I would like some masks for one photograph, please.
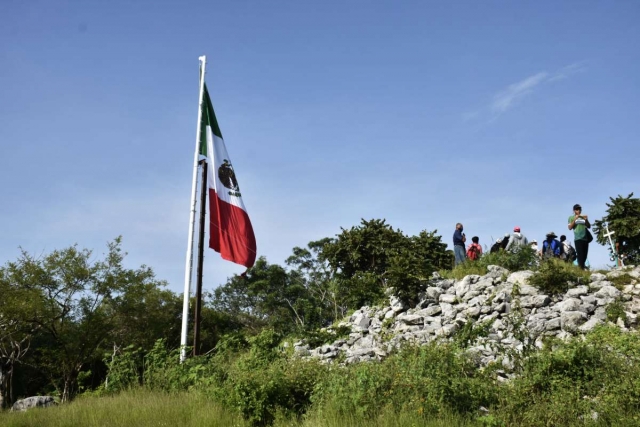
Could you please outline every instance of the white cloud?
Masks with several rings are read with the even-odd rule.
[[[545,81],[549,74],[545,72],[540,72],[519,82],[510,85],[505,89],[495,95],[491,105],[491,109],[494,113],[501,114],[513,107],[516,102],[531,93],[536,86]]]
[[[565,79],[570,77],[571,75],[581,73],[587,71],[586,65],[586,61],[581,61],[569,65],[562,68],[547,78],[547,82],[552,82]]]
[[[489,123],[495,120],[502,114],[513,108],[524,98],[531,94],[536,90],[544,83],[550,83],[566,79],[576,74],[587,71],[586,61],[580,61],[560,68],[557,72],[549,73],[545,71],[541,71],[526,78],[520,81],[509,85],[495,94],[490,104],[484,108],[467,112],[462,114],[462,120],[466,122],[489,116]]]

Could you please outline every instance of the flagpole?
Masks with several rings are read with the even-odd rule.
[[[206,160],[202,160],[199,162],[202,166],[201,192],[199,233],[198,252],[196,278],[196,295],[194,321],[193,356],[199,355],[200,347],[200,334],[201,312],[202,289],[203,275],[204,241],[205,233],[206,207],[208,187],[207,183],[208,165]]]
[[[196,141],[194,159],[192,182],[192,187],[191,208],[189,226],[188,242],[185,267],[185,278],[181,336],[181,344],[180,361],[183,362],[186,357],[187,333],[188,327],[189,305],[193,264],[193,243],[197,196],[197,174],[201,133],[202,107],[203,101],[204,85],[206,62],[206,56],[198,57],[201,65],[200,72],[199,104],[197,124]]]

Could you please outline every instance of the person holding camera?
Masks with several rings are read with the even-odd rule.
[[[574,214],[568,218],[568,229],[574,231],[574,239],[577,261],[581,269],[585,269],[585,263],[587,259],[589,243],[594,239],[589,230],[591,225],[588,219],[588,215],[582,214],[582,208],[579,204],[575,204],[573,207]]]

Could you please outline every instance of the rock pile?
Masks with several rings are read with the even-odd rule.
[[[303,341],[294,344],[294,350],[300,357],[315,357],[327,362],[338,359],[346,363],[379,360],[405,343],[425,344],[436,339],[450,339],[469,322],[486,327],[486,333],[468,350],[480,366],[499,360],[508,368],[510,361],[503,356],[505,347],[519,352],[527,345],[541,345],[543,336],[553,336],[563,339],[592,330],[595,326],[608,321],[607,308],[612,303],[620,304],[627,319],[618,318],[617,325],[624,329],[636,325],[640,311],[640,267],[612,271],[606,274],[592,273],[588,283],[576,284],[563,295],[549,296],[527,283],[533,272],[525,271],[510,273],[500,266],[489,266],[487,275],[468,275],[461,280],[443,279],[436,272],[416,307],[410,309],[392,295],[389,305],[382,307],[363,307],[337,326],[350,326],[351,332],[347,338],[337,340],[331,344],[312,349]],[[631,277],[630,283],[620,289],[609,280],[625,274]],[[526,342],[520,342],[517,327],[526,331]]]

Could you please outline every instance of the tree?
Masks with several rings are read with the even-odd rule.
[[[260,257],[252,268],[248,270],[244,276],[235,275],[224,285],[215,290],[213,299],[210,304],[217,310],[233,315],[247,327],[255,332],[265,326],[270,326],[277,330],[285,332],[306,328],[315,315],[312,297],[304,286],[300,278],[290,274],[282,267],[276,264],[269,264],[264,257]]]
[[[13,402],[13,374],[16,366],[28,352],[33,335],[37,330],[37,326],[20,320],[27,317],[32,308],[32,301],[39,296],[28,290],[18,289],[7,279],[5,269],[0,269],[0,392],[0,410],[8,406]]]
[[[330,243],[326,244],[323,250],[324,255],[335,273],[338,281],[339,292],[344,295],[350,308],[357,308],[361,306],[375,304],[384,298],[384,293],[386,286],[386,273],[389,268],[392,256],[397,255],[405,244],[405,237],[400,230],[395,230],[383,220],[375,219],[368,221],[362,219],[360,225],[348,229],[341,228],[342,232]]]
[[[31,306],[28,313],[23,312],[16,320],[29,329],[39,329],[37,344],[32,346],[30,361],[47,376],[60,395],[63,402],[72,399],[78,388],[78,375],[92,362],[101,359],[107,344],[114,339],[126,340],[121,326],[127,322],[122,316],[128,317],[130,322],[138,312],[128,316],[122,311],[130,300],[127,294],[137,287],[151,289],[162,286],[164,282],[157,282],[151,269],[144,266],[136,270],[126,269],[121,265],[125,255],[121,249],[121,237],[108,244],[108,251],[103,260],[93,260],[92,250],[84,249],[80,250],[75,246],[55,251],[43,257],[34,257],[23,250],[17,261],[8,263],[2,270],[2,282],[7,283],[14,293],[29,293]]]
[[[395,230],[383,220],[375,219],[368,221],[363,219],[360,225],[347,230],[343,229],[337,238],[325,244],[323,248],[323,255],[336,275],[339,291],[346,299],[350,308],[356,308],[377,303],[384,298],[386,288],[393,288],[395,294],[409,304],[416,303],[419,294],[424,288],[433,271],[437,268],[449,267],[451,263],[451,255],[446,246],[436,234],[437,230],[431,232],[423,231],[417,236],[406,236],[399,229]]]
[[[633,192],[626,197],[619,195],[615,199],[610,197],[611,203],[606,203],[607,207],[607,214],[600,220],[594,221],[594,232],[596,235],[598,243],[606,246],[609,242],[606,235],[605,223],[608,224],[609,230],[615,232],[613,237],[619,245],[619,254],[623,256],[628,262],[636,263],[640,262],[640,198],[633,198]]]
[[[292,255],[284,262],[294,269],[290,274],[302,282],[320,310],[318,314],[323,324],[346,315],[347,304],[337,285],[337,280],[324,252],[325,246],[333,243],[335,239],[325,238],[320,240],[309,242],[306,248],[294,247]]]

